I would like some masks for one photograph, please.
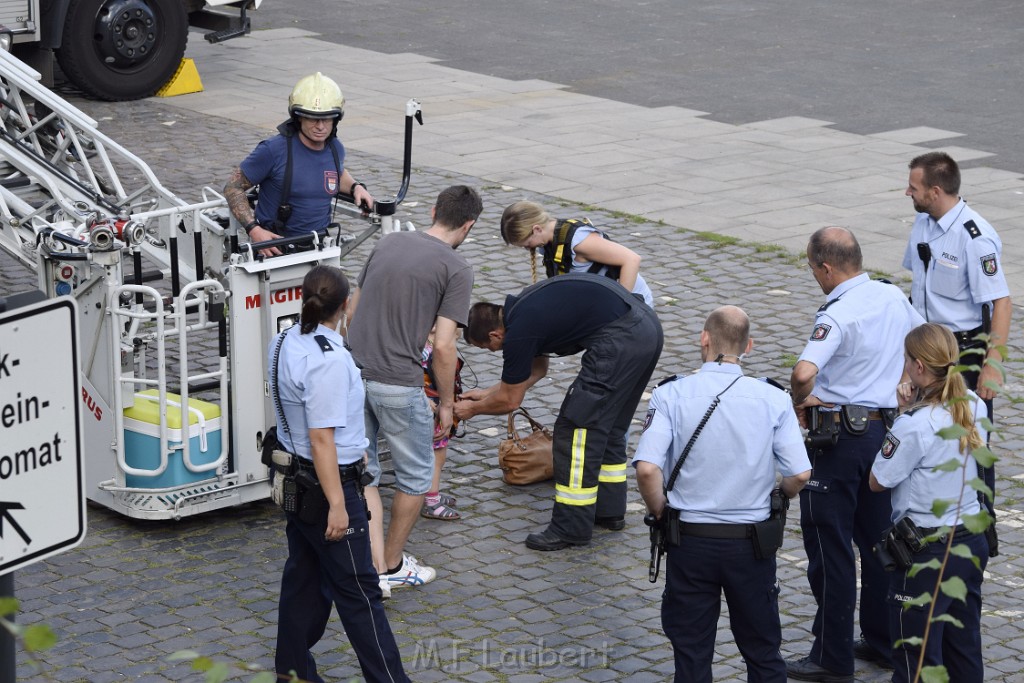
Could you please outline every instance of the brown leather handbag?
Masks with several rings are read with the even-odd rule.
[[[541,424],[532,418],[524,408],[520,408],[508,414],[507,439],[500,441],[498,459],[504,482],[513,485],[523,485],[553,479],[552,442],[553,438],[551,432]],[[526,418],[532,430],[526,437],[520,437],[515,425],[515,417],[520,414]]]

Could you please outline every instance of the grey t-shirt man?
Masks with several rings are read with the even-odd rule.
[[[358,312],[349,331],[352,354],[361,368],[362,377],[366,380],[399,386],[418,386],[423,384],[423,371],[420,362],[423,348],[437,316],[453,320],[461,327],[466,326],[473,282],[472,268],[464,258],[448,244],[424,232],[396,232],[382,237],[368,259],[358,279],[360,294]]]

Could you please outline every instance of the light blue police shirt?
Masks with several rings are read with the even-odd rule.
[[[592,261],[577,262],[575,248],[587,237],[597,232],[603,238],[599,230],[591,226],[580,225],[573,234],[573,238],[570,245],[571,251],[571,272],[587,272],[592,265]],[[638,274],[632,293],[640,295],[648,306],[654,307],[653,293],[642,276]],[[604,275],[608,267],[603,267],[598,274]]]
[[[310,334],[301,334],[297,324],[287,330],[280,354],[277,378],[274,369],[274,358],[278,337],[273,338],[268,350],[268,367],[272,385],[276,381],[289,432],[285,432],[283,423],[278,416],[277,432],[282,445],[291,452],[312,460],[309,428],[333,428],[339,466],[361,461],[368,443],[365,433],[364,412],[364,390],[359,371],[336,330],[320,325]],[[323,350],[316,339],[318,335],[326,339],[331,350]]]
[[[975,490],[964,486],[962,507],[958,510],[955,504],[949,507],[940,518],[931,513],[933,502],[938,499],[957,501],[961,495],[962,477],[966,474],[966,482],[978,476],[976,461],[971,456],[959,453],[959,439],[948,440],[936,435],[938,431],[953,424],[952,416],[945,407],[937,405],[922,407],[899,416],[886,436],[872,466],[872,473],[881,485],[891,489],[892,522],[908,515],[919,527],[956,526],[963,515],[979,513],[980,507]],[[979,420],[987,414],[985,407],[976,394],[968,392],[975,423],[984,442],[987,435]],[[952,471],[934,471],[935,467],[953,459],[961,463],[966,460],[966,473],[959,469]]]
[[[870,279],[865,272],[837,286],[830,294],[827,309],[818,311],[810,338],[799,359],[813,363],[819,369],[812,394],[825,403],[862,405],[871,408],[891,408],[897,405],[896,388],[902,375],[904,364],[904,339],[910,330],[924,322],[897,286]]]
[[[757,379],[745,376],[737,364],[707,362],[697,374],[675,379],[654,389],[632,466],[641,461],[651,462],[662,469],[666,485],[680,454],[717,394],[737,380],[722,396],[719,404],[695,442],[668,497],[668,505],[681,511],[680,517],[685,522],[743,524],[765,521],[770,513],[770,494],[776,483],[776,468],[784,476],[793,476],[811,469],[795,414],[788,394]]]
[[[961,200],[937,222],[927,213],[919,213],[911,231],[902,266],[912,272],[911,296],[915,307],[926,320],[944,325],[954,331],[970,331],[982,326],[981,305],[1010,295],[1001,264],[1001,241],[992,226]],[[918,252],[918,243],[927,243],[931,251],[927,272]],[[973,229],[964,228],[968,222],[973,222]]]

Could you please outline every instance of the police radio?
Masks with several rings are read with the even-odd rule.
[[[930,245],[926,242],[921,242],[916,245],[918,255],[924,266],[925,264],[926,271],[931,259],[931,254]]]
[[[927,277],[928,269],[931,259],[931,252],[930,245],[926,242],[920,242],[916,244],[918,255],[924,266],[924,287],[923,285],[924,300],[923,304],[924,308],[924,316],[926,321],[929,321],[927,296],[928,292],[927,287]]]

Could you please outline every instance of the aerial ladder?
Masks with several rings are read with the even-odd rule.
[[[336,215],[362,223],[356,232],[346,232],[335,222],[326,231],[259,244],[277,246],[284,254],[269,259],[239,239],[244,232],[230,214],[222,194],[206,186],[199,202],[187,203],[164,187],[144,161],[102,133],[94,120],[39,83],[39,74],[6,52],[0,51],[0,247],[37,274],[37,287],[48,297],[69,296],[77,301],[82,359],[83,440],[87,499],[132,518],[175,519],[269,497],[268,470],[260,461],[261,437],[275,421],[267,380],[267,346],[274,335],[298,320],[302,279],[317,264],[341,265],[343,259],[373,235],[404,229],[395,213],[409,187],[413,119],[423,124],[419,102],[410,99],[405,110],[405,157],[400,191],[367,210],[336,201]]]

